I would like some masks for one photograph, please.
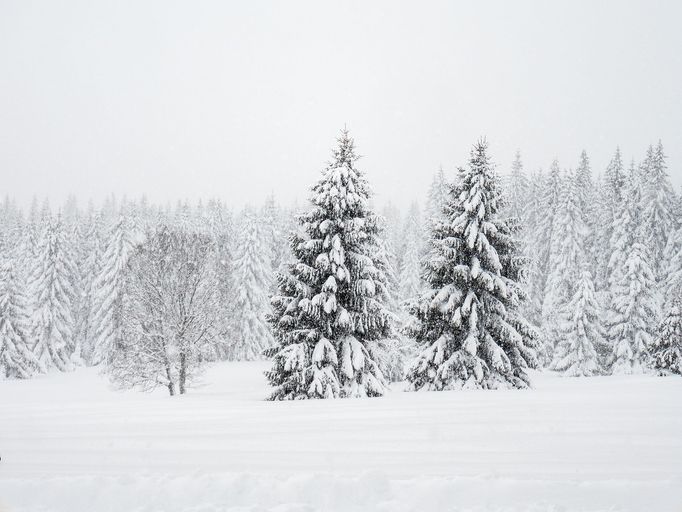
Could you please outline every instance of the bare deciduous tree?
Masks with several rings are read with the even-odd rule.
[[[108,370],[114,383],[123,387],[133,387],[149,390],[159,386],[165,386],[171,395],[184,394],[188,385],[200,369],[204,354],[211,349],[217,338],[216,327],[218,323],[218,293],[216,288],[214,246],[209,236],[163,225],[147,233],[147,241],[136,249],[130,260],[126,280],[122,335],[115,348]]]

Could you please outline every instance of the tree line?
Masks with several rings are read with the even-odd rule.
[[[108,199],[100,208],[80,208],[73,197],[56,213],[35,201],[26,216],[9,198],[1,205],[0,230],[0,362],[5,378],[24,378],[53,369],[67,371],[82,365],[100,365],[117,385],[147,390],[163,385],[171,395],[185,392],[207,361],[269,358],[272,364],[266,375],[273,389],[270,399],[291,399],[382,395],[393,381],[407,379],[413,389],[528,387],[528,369],[546,367],[573,376],[640,372],[681,373],[682,360],[682,200],[670,183],[662,144],[650,147],[641,163],[625,168],[619,149],[603,174],[595,174],[584,151],[576,168],[562,171],[555,160],[548,172],[526,173],[518,152],[508,175],[498,176],[483,140],[473,147],[468,164],[451,176],[441,169],[434,176],[423,213],[415,202],[404,215],[390,203],[378,215],[365,173],[358,166],[353,139],[344,130],[303,211],[280,207],[271,196],[259,208],[247,207],[236,214],[218,200],[161,207],[138,201]]]

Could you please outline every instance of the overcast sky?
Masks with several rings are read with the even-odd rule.
[[[0,0],[0,190],[27,203],[34,194],[60,201],[71,191],[81,197],[99,199],[111,192],[135,196],[145,193],[153,201],[219,196],[238,206],[273,192],[285,202],[303,198],[327,160],[340,127],[349,126],[379,202],[390,200],[402,205],[424,196],[433,172],[442,164],[448,170],[465,163],[469,147],[479,136],[486,135],[499,170],[507,170],[518,147],[528,168],[548,167],[555,156],[563,167],[575,166],[581,149],[587,149],[596,170],[602,171],[618,144],[627,158],[641,159],[647,146],[661,138],[669,156],[669,171],[677,187],[682,181],[682,2],[577,2],[436,2],[150,1],[64,1]]]

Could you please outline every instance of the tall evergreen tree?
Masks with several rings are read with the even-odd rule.
[[[425,224],[427,229],[439,220],[444,205],[447,200],[447,196],[448,184],[444,169],[441,166],[433,176],[429,189],[427,199],[425,217]]]
[[[542,196],[544,188],[545,177],[541,169],[532,174],[529,184],[529,196],[526,215],[527,215],[525,234],[523,241],[524,254],[528,262],[528,267],[526,277],[526,288],[528,292],[528,300],[523,307],[525,316],[536,326],[542,326],[542,306],[544,298],[544,286],[545,280],[542,255],[545,250],[545,241],[540,238],[541,227],[544,221],[543,217],[545,213],[543,207]]]
[[[232,213],[220,200],[210,200],[207,205],[207,228],[216,248],[214,255],[216,262],[214,266],[215,278],[217,282],[219,301],[223,313],[221,321],[221,326],[217,329],[219,342],[214,345],[216,352],[213,357],[220,359],[226,359],[229,355],[229,348],[231,341],[232,319],[234,315],[234,303],[237,290],[235,285],[234,272],[234,250],[236,234]]]
[[[122,314],[125,272],[129,257],[136,245],[140,242],[140,238],[130,225],[129,221],[124,217],[120,216],[118,222],[114,225],[101,258],[100,270],[95,282],[96,295],[93,301],[92,327],[93,343],[91,358],[91,364],[99,364],[105,362],[110,355],[112,349],[119,338],[122,326]]]
[[[390,382],[402,381],[405,375],[407,362],[412,359],[414,352],[414,343],[409,339],[403,336],[399,332],[395,332],[393,336],[389,338],[372,341],[368,344],[368,348],[374,357],[384,377]],[[386,276],[386,291],[385,306],[395,317],[396,323],[402,323],[406,313],[399,298],[399,280],[395,270],[391,265],[392,257],[390,247],[386,240],[378,239],[377,264],[378,269]]]
[[[626,180],[626,176],[620,148],[617,147],[613,157],[609,163],[605,172],[605,180],[607,191],[608,191],[607,196],[610,207],[619,203],[625,198],[623,197],[625,190]]]
[[[266,245],[266,249],[269,255],[269,266],[274,271],[278,270],[284,263],[290,259],[290,252],[287,242],[287,233],[290,228],[288,216],[287,212],[276,203],[273,195],[269,195],[266,200],[261,211],[261,229]],[[267,275],[271,283],[275,285],[274,279],[270,279],[270,275]]]
[[[401,213],[398,207],[389,202],[382,210],[382,217],[384,218],[383,231],[383,236],[389,250],[394,256],[392,263],[395,270],[399,269],[402,255],[402,245],[403,247],[402,232],[403,226]]]
[[[76,270],[68,248],[60,216],[54,221],[48,218],[37,249],[38,253],[31,276],[31,289],[34,295],[34,312],[32,316],[32,332],[35,343],[33,350],[40,361],[46,368],[56,368],[62,371],[70,370],[72,366],[70,358],[74,348],[73,340],[74,320],[72,313],[73,309],[74,291],[72,284]]]
[[[454,389],[463,387],[494,388],[502,386],[525,387],[530,383],[525,369],[536,367],[537,338],[533,329],[518,312],[524,297],[519,281],[524,269],[511,225],[500,217],[501,200],[498,182],[487,155],[487,143],[479,142],[472,150],[468,168],[460,170],[457,185],[452,187],[443,214],[443,219],[432,232],[430,257],[425,266],[425,276],[430,289],[410,307],[415,320],[408,330],[424,349],[406,375],[414,389]]]
[[[268,245],[269,240],[265,236],[265,227],[254,211],[247,209],[241,219],[240,230],[234,263],[234,277],[236,285],[234,303],[233,322],[231,331],[230,358],[237,360],[252,360],[262,358],[264,350],[271,347],[274,341],[265,317],[270,313],[268,297],[272,271],[271,267],[272,261]]]
[[[628,257],[631,246],[636,242],[636,225],[637,205],[636,198],[627,193],[625,200],[619,206],[611,226],[612,232],[609,245],[610,249],[610,255],[607,269],[609,297],[612,297],[622,278],[625,267],[625,263]]]
[[[652,351],[653,367],[663,374],[671,373],[682,375],[682,296],[678,295],[671,303],[665,319],[659,329],[658,335],[653,344]]]
[[[662,145],[660,140],[656,148],[650,147],[642,171],[643,186],[642,209],[642,215],[640,225],[641,238],[650,250],[651,263],[653,271],[659,281],[664,279],[662,272],[664,265],[663,257],[668,238],[676,227],[674,214],[675,208],[675,198],[668,174]]]
[[[664,302],[667,310],[672,300],[682,295],[682,225],[669,237],[664,256],[665,279],[664,286]]]
[[[421,255],[423,247],[421,234],[423,227],[420,217],[419,207],[415,201],[411,205],[405,220],[402,237],[404,245],[403,256],[401,262],[399,278],[399,295],[401,302],[415,297],[421,292],[422,288],[420,265]]]
[[[520,151],[517,150],[512,165],[507,187],[507,212],[509,216],[519,219],[523,227],[527,218],[527,211],[529,198],[530,186],[528,179],[524,170]]]
[[[548,278],[552,269],[552,262],[557,256],[561,239],[556,235],[559,223],[559,212],[561,203],[562,181],[558,161],[554,160],[541,192],[542,196],[540,202],[540,218],[536,235],[537,245],[538,271],[538,289],[542,290],[542,311],[543,325],[547,324],[546,320],[550,310],[546,296]]]
[[[659,315],[654,293],[655,284],[653,271],[649,265],[649,254],[647,248],[639,243],[634,243],[630,249],[624,267],[620,273],[621,277],[612,295],[611,307],[607,316],[607,335],[613,350],[609,362],[612,374],[642,373],[649,361],[649,348],[652,342],[654,330]]]
[[[43,365],[32,353],[30,345],[30,327],[28,303],[23,291],[25,286],[16,270],[12,259],[7,257],[0,264],[0,367],[7,378],[29,378],[36,372],[44,371]]]
[[[596,296],[592,277],[588,270],[584,270],[577,284],[575,293],[569,302],[563,306],[559,316],[560,321],[558,330],[559,338],[551,366],[552,369],[563,372],[566,376],[591,376],[597,374],[600,370],[599,360],[596,348],[603,344],[599,321],[600,309]]]
[[[91,363],[94,349],[95,325],[95,301],[98,294],[96,282],[101,270],[102,258],[102,222],[100,213],[91,213],[88,218],[87,230],[83,237],[84,249],[84,256],[80,266],[80,285],[81,293],[80,308],[78,314],[77,336],[82,350],[82,356],[86,363]]]
[[[585,236],[583,247],[585,254],[585,262],[592,275],[599,277],[598,272],[601,255],[603,248],[599,239],[599,215],[598,192],[599,188],[594,180],[590,160],[585,150],[582,150],[578,166],[575,172],[574,179],[574,183],[578,209],[580,213],[582,221],[585,226]]]
[[[546,282],[545,297],[545,303],[543,307],[543,315],[546,339],[545,355],[551,357],[551,353],[556,343],[561,337],[561,333],[559,316],[561,311],[572,299],[576,293],[576,285],[579,280],[583,266],[588,259],[586,254],[585,243],[589,231],[585,224],[580,206],[579,181],[576,173],[568,173],[562,184],[559,210],[553,235],[557,237],[552,241],[555,245],[551,254],[549,264],[550,271]]]
[[[279,294],[272,299],[274,310],[271,321],[277,345],[267,353],[273,358],[272,368],[266,374],[270,383],[275,388],[270,398],[274,400],[290,399],[371,396],[382,395],[386,388],[385,380],[369,347],[373,342],[392,337],[392,314],[384,307],[387,292],[386,279],[377,260],[379,237],[377,218],[370,208],[371,193],[365,176],[356,166],[357,157],[353,141],[345,129],[339,139],[332,161],[312,189],[310,210],[298,218],[303,232],[291,236],[291,247],[296,261],[288,266],[288,271],[278,274]]]
[[[603,178],[599,183],[597,190],[596,221],[593,226],[596,245],[596,252],[595,287],[600,290],[600,295],[608,302],[610,286],[609,279],[609,263],[614,248],[612,244],[614,229],[618,227],[617,220],[621,212],[622,206],[628,195],[626,180],[620,149],[617,147],[614,155],[607,168]]]

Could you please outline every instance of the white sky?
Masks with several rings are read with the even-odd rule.
[[[678,188],[682,179],[682,1],[444,2],[197,1],[173,2],[166,0],[67,1],[0,0],[0,189],[27,204],[34,193],[60,202],[70,191],[83,198],[99,199],[111,192],[135,196],[145,193],[154,201],[219,196],[238,206],[274,191],[282,201],[302,200],[324,164],[339,129],[348,124],[380,203],[390,199],[399,204],[423,198],[433,171],[441,164],[448,169],[464,164],[471,143],[486,134],[496,163],[507,169],[518,146],[528,168],[547,167],[556,155],[563,167],[574,166],[583,147],[587,150],[597,171],[605,166],[618,143],[627,159],[641,158],[648,144],[662,138],[669,157],[669,170]]]

